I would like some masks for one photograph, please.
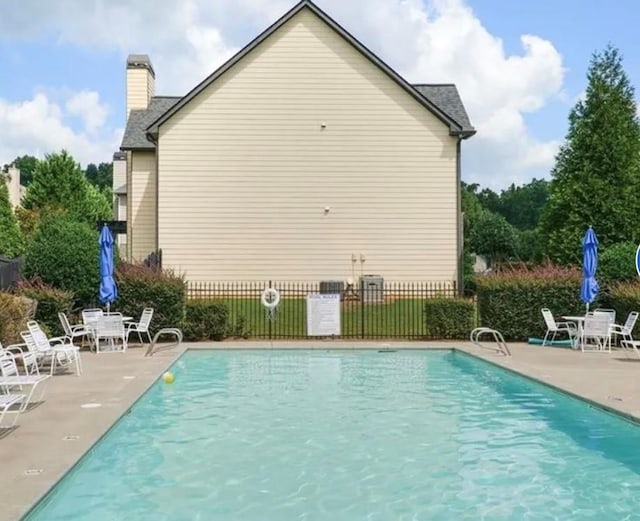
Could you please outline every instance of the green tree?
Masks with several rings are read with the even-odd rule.
[[[470,234],[469,241],[470,248],[477,254],[489,256],[492,261],[500,261],[511,257],[516,254],[517,244],[517,237],[516,230],[502,216],[484,209]]]
[[[534,230],[539,224],[542,212],[549,198],[549,181],[534,178],[530,183],[519,186],[513,184],[506,189],[501,191],[497,211],[512,225],[520,230]]]
[[[26,277],[39,277],[42,281],[55,287],[73,292],[78,305],[90,305],[96,302],[99,280],[99,250],[97,229],[85,223],[77,221],[69,214],[60,213],[42,218],[26,250],[24,271]]]
[[[3,170],[6,173],[11,163],[20,170],[20,185],[27,186],[32,180],[35,169],[39,161],[36,157],[28,155],[20,156],[15,159],[9,164],[4,165]]]
[[[47,155],[46,159],[38,163],[33,180],[28,188],[23,201],[23,206],[27,209],[38,209],[43,214],[60,211],[66,211],[76,219],[94,225],[96,221],[110,218],[112,214],[110,201],[87,181],[79,165],[65,150],[59,153]]]
[[[461,201],[463,216],[464,239],[465,247],[469,245],[469,240],[483,211],[483,208],[478,198],[477,192],[478,186],[477,184],[467,184],[462,181],[461,188]]]
[[[545,241],[545,251],[550,258],[563,263],[579,263],[581,259],[581,239],[589,225],[593,225],[603,247],[622,241],[637,242],[637,221],[640,209],[640,199],[637,195],[640,184],[640,125],[638,121],[634,90],[623,68],[621,55],[617,49],[609,45],[605,50],[593,55],[587,77],[586,99],[577,103],[569,114],[569,128],[566,141],[559,151],[552,174],[549,201],[543,212],[541,224],[541,236]]]
[[[102,162],[97,166],[93,163],[88,164],[85,171],[85,175],[88,181],[95,186],[102,189],[112,186],[113,171],[113,167],[112,163],[106,163]]]
[[[10,202],[8,190],[4,175],[0,175],[0,255],[11,258],[15,257],[21,254],[23,250],[23,242],[22,237],[18,223]]]

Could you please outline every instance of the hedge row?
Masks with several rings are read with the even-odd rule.
[[[530,337],[543,336],[546,330],[540,308],[548,307],[556,317],[584,313],[585,307],[579,297],[582,275],[580,269],[549,266],[543,266],[530,269],[515,269],[487,275],[477,279],[477,302],[480,325],[496,329],[502,332],[506,340],[526,341]]]
[[[474,301],[470,299],[456,298],[437,298],[426,300],[424,306],[426,331],[429,338],[446,339],[461,339],[468,338],[471,331],[475,326],[476,322],[476,309]]]

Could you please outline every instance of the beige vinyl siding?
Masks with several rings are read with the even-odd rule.
[[[135,260],[143,260],[156,249],[156,184],[157,180],[156,173],[156,161],[155,152],[133,151],[131,155],[131,177],[128,186],[129,205],[127,209],[128,227],[128,240],[131,257]]]
[[[127,78],[126,82],[127,86],[126,98],[127,108],[127,118],[131,110],[144,109],[148,107],[149,100],[152,95],[153,87],[153,78],[148,70],[144,68],[127,68]]]
[[[446,126],[309,10],[302,11],[160,127],[159,148],[159,245],[163,250],[163,265],[183,270],[189,280],[344,280],[352,275],[352,255],[365,257],[364,274],[380,274],[388,280],[453,281],[457,276],[456,142]],[[355,263],[355,276],[360,274],[361,264]]]

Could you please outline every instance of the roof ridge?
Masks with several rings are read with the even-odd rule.
[[[456,87],[456,83],[416,83],[412,84],[414,87],[427,86],[433,86],[431,87],[440,86],[449,86]]]

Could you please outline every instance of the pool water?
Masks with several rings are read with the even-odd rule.
[[[635,425],[459,352],[415,352],[221,351],[215,352],[187,352],[174,366],[176,381],[171,386],[159,381],[26,519],[54,521],[181,520],[430,520],[617,520],[640,519],[640,429]]]

